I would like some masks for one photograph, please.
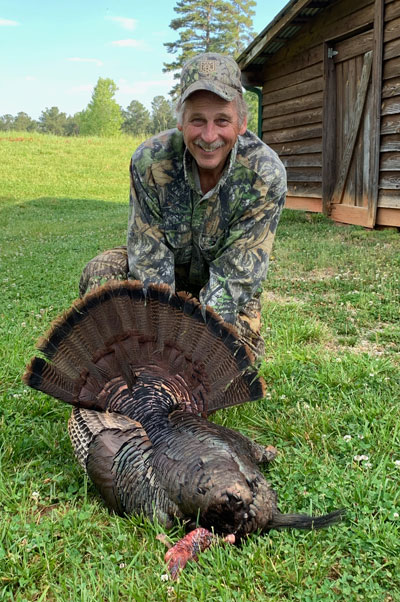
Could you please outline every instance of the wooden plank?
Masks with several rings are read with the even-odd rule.
[[[399,56],[400,56],[400,33],[398,33],[398,37],[395,39],[385,44],[384,49],[384,53],[383,57],[385,61],[386,60]],[[400,22],[399,24],[399,30],[400,28]]]
[[[278,63],[271,64],[268,60],[262,70],[262,80],[265,81],[286,75],[303,69],[323,60],[323,50],[322,46],[319,42],[318,45],[308,49],[294,57],[289,61],[285,60]]]
[[[326,40],[336,39],[367,26],[373,22],[374,18],[374,5],[373,0],[352,0],[346,2],[334,3],[302,27],[301,31],[294,37],[272,57],[267,61],[271,66],[280,63],[289,62],[309,49],[321,44]]]
[[[263,131],[263,139],[268,143],[281,143],[291,141],[308,140],[312,138],[318,138],[322,136],[322,124],[318,123],[305,126],[297,127],[271,132],[268,129]],[[268,128],[268,123],[263,122],[263,127]]]
[[[365,147],[370,149],[370,169],[369,180],[367,175],[365,181],[369,181],[368,202],[368,221],[367,226],[372,227],[375,225],[378,197],[378,186],[380,175],[379,171],[380,153],[380,133],[381,111],[382,68],[384,25],[384,0],[375,0],[374,32],[373,47],[372,82],[372,100],[371,121],[369,135],[370,146],[366,140]]]
[[[393,209],[379,208],[377,212],[376,224],[385,226],[400,227],[400,209]]]
[[[300,83],[307,82],[323,75],[323,64],[322,61],[311,66],[295,72],[270,80],[265,80],[263,88],[263,93],[265,94],[290,87]]]
[[[386,98],[398,95],[400,95],[400,78],[394,78],[384,82],[384,84],[382,90],[382,98]]]
[[[338,204],[334,204],[332,207],[331,213],[330,215],[333,220],[338,222],[351,224],[364,226],[367,222],[368,216],[368,209],[365,207],[356,207],[348,205]]]
[[[289,167],[287,170],[287,178],[288,182],[322,182],[322,172],[321,168],[315,167]]]
[[[381,124],[381,135],[390,134],[395,134],[400,133],[400,115],[395,114],[393,115],[387,115],[382,117]]]
[[[322,213],[322,198],[302,197],[288,196],[286,197],[286,201],[284,207],[288,209],[301,210]]]
[[[322,153],[309,153],[311,154],[295,155],[280,155],[280,159],[285,167],[322,167]]]
[[[245,70],[248,64],[252,62],[262,51],[266,44],[276,36],[278,35],[280,31],[294,19],[311,0],[299,0],[295,4],[291,6],[283,16],[279,19],[274,19],[261,33],[254,41],[249,50],[244,58],[239,64],[240,70]]]
[[[314,197],[322,198],[322,187],[320,183],[304,182],[288,182],[288,196],[305,197]]]
[[[380,189],[378,197],[378,207],[396,208],[400,209],[400,191],[395,189],[390,190],[384,189]]]
[[[379,189],[391,189],[400,190],[400,170],[396,173],[392,172],[382,172],[379,181]]]
[[[352,121],[350,125],[349,133],[344,152],[342,156],[337,180],[333,194],[332,202],[337,203],[341,201],[343,194],[347,176],[349,171],[351,159],[353,155],[358,132],[360,127],[362,115],[365,103],[371,71],[372,63],[372,51],[368,51],[364,56],[364,63],[356,101]]]
[[[400,16],[399,18],[393,20],[386,23],[385,25],[384,42],[388,42],[395,39],[399,37],[400,20]]]
[[[390,21],[398,17],[400,17],[400,5],[398,1],[399,0],[396,0],[392,2],[386,2],[385,7],[385,22]]]
[[[294,127],[302,125],[322,122],[322,107],[314,110],[302,111],[290,115],[286,115],[275,117],[270,117],[267,111],[264,118],[265,120],[265,127],[268,131],[279,130],[290,127]]]
[[[400,152],[387,152],[385,153],[381,153],[380,167],[380,171],[400,171]]]
[[[396,114],[400,113],[400,96],[396,96],[385,100],[381,103],[381,116],[385,115]]]
[[[267,118],[283,115],[288,115],[303,110],[311,110],[318,107],[322,107],[323,101],[323,92],[318,92],[316,93],[294,98],[285,102],[281,102],[263,107],[263,118]]]
[[[396,57],[394,58],[389,60],[385,62],[383,72],[383,77],[385,80],[394,77],[398,78],[400,71],[400,57]]]
[[[279,102],[301,97],[308,94],[323,91],[323,77],[318,77],[318,78],[289,87],[289,88],[263,94],[263,106]]]
[[[396,151],[400,151],[400,133],[398,134],[392,134],[386,135],[381,137],[381,145],[380,147],[381,153],[388,152]]]
[[[303,140],[299,142],[286,142],[279,144],[271,143],[269,146],[279,155],[299,155],[304,154],[322,152],[322,138],[317,138],[315,139],[307,140]],[[265,143],[265,139],[263,136],[263,140]]]
[[[373,38],[373,30],[371,29],[364,33],[354,36],[340,42],[340,51],[332,58],[335,64],[349,59],[360,55],[368,51],[372,48]]]

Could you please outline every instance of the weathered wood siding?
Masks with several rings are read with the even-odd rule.
[[[351,32],[370,27],[374,20],[374,0],[339,0],[313,20],[308,22],[294,38],[268,61],[263,72],[263,140],[277,151],[287,168],[288,182],[288,206],[322,211],[322,192],[323,102],[325,81],[324,70],[324,53],[326,40],[334,40]],[[396,44],[397,52],[396,57],[399,65],[400,44]],[[400,94],[400,78],[397,78],[397,93]],[[390,4],[400,6],[400,0],[396,0]],[[397,120],[397,136],[398,136],[400,120]],[[395,71],[394,64],[389,67]]]
[[[382,94],[381,123],[381,143],[378,206],[378,216],[381,216],[379,220],[382,224],[382,216],[386,216],[389,221],[393,213],[384,210],[389,208],[400,210],[400,0],[386,0],[385,4],[384,23],[383,71]]]

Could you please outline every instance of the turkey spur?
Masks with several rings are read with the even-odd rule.
[[[324,527],[340,520],[341,510],[318,517],[295,514],[281,514],[278,509],[276,495],[256,465],[274,458],[274,450],[262,447],[236,432],[209,422],[206,417],[216,410],[262,398],[265,385],[252,366],[253,358],[250,351],[238,341],[234,327],[221,320],[213,310],[202,308],[198,301],[183,293],[173,294],[167,286],[150,286],[145,292],[139,283],[131,281],[120,283],[108,283],[79,300],[62,316],[54,322],[48,334],[37,344],[44,357],[33,358],[24,375],[25,384],[75,406],[69,422],[69,433],[76,456],[110,509],[120,514],[143,513],[168,527],[175,517],[191,521],[198,520],[201,526],[223,534],[233,533],[238,538],[258,530],[287,527],[308,529]]]

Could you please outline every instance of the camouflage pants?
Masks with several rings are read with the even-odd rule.
[[[102,252],[87,263],[82,273],[79,284],[79,294],[81,298],[88,292],[110,280],[127,280],[128,269],[128,258],[126,245]],[[261,306],[259,298],[252,298],[240,312],[237,317],[235,324],[240,339],[252,350],[256,360],[260,360],[264,356],[265,350],[265,345],[260,333],[261,325]],[[176,286],[177,290],[184,290],[198,297],[198,291],[191,290],[190,284],[184,282],[180,274],[178,265],[176,273]]]

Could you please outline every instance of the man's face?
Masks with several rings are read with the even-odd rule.
[[[182,131],[185,143],[197,163],[200,174],[204,170],[218,178],[223,169],[228,155],[235,143],[239,134],[244,134],[247,127],[246,118],[239,126],[239,121],[236,101],[229,102],[208,91],[199,91],[192,94],[186,101],[182,124],[178,124],[178,129]]]

